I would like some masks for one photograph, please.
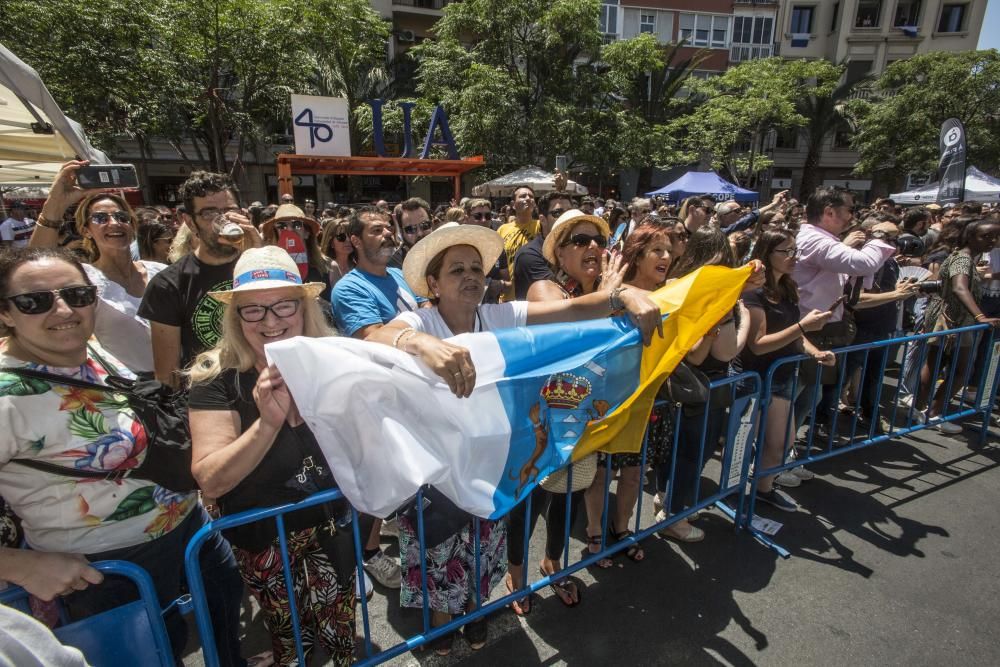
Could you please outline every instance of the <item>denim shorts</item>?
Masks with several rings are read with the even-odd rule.
[[[802,387],[801,382],[796,382],[796,374],[792,373],[787,379],[773,382],[771,386],[771,393],[772,397],[782,398],[789,401],[793,401],[793,384],[797,395],[801,393]]]

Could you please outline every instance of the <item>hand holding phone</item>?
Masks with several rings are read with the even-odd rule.
[[[845,302],[847,298],[846,295],[842,295],[834,301],[832,305],[828,309],[829,313],[833,311],[843,303]]]

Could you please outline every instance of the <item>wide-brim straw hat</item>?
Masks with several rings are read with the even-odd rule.
[[[427,298],[432,298],[426,279],[427,267],[435,257],[449,248],[461,245],[468,245],[476,248],[481,257],[484,272],[489,273],[503,251],[503,239],[492,229],[475,225],[462,225],[454,221],[443,225],[416,243],[408,252],[403,263],[403,273],[406,281],[415,294]]]
[[[261,229],[262,235],[266,236],[272,233],[275,224],[280,221],[291,221],[298,220],[304,223],[310,230],[315,238],[319,233],[320,227],[317,221],[309,217],[298,207],[293,204],[282,204],[277,209],[274,217],[262,224]]]
[[[606,220],[598,216],[585,213],[578,209],[571,209],[566,211],[557,219],[543,243],[542,254],[551,265],[556,265],[555,249],[562,239],[568,233],[578,224],[585,222],[593,223],[605,237],[610,237],[610,229]]]
[[[303,283],[298,267],[292,258],[284,249],[274,246],[264,246],[259,248],[251,248],[242,253],[235,265],[233,276],[233,286],[231,290],[209,292],[210,296],[226,304],[231,303],[234,294],[238,293],[299,286],[307,297],[316,298],[326,287],[323,283],[317,282]]]

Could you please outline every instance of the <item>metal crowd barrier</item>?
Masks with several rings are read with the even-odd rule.
[[[570,538],[571,528],[569,507],[572,494],[564,494],[567,507],[561,571],[529,583],[527,576],[530,544],[531,494],[524,500],[526,513],[523,564],[524,575],[518,590],[484,603],[479,569],[481,561],[480,519],[474,519],[474,553],[476,569],[474,598],[475,608],[441,626],[431,628],[424,528],[424,505],[421,491],[416,498],[417,535],[420,546],[421,585],[423,594],[422,631],[380,652],[373,652],[368,604],[362,588],[360,618],[364,641],[364,654],[356,665],[375,665],[422,646],[471,622],[500,610],[505,606],[633,545],[695,512],[715,505],[736,522],[736,512],[723,501],[741,494],[746,486],[753,449],[752,438],[756,431],[761,382],[757,373],[746,373],[710,383],[713,397],[729,396],[726,423],[722,431],[725,441],[720,458],[720,469],[716,491],[702,494],[703,476],[698,475],[693,501],[678,512],[670,513],[671,500],[675,490],[672,477],[676,466],[682,410],[674,405],[675,423],[670,481],[664,499],[666,519],[642,527],[643,494],[642,481],[634,515],[633,534],[613,544],[607,544],[612,459],[607,457],[603,502],[601,551],[570,562]],[[277,526],[287,590],[293,591],[283,519],[287,514],[344,497],[338,490],[327,490],[297,503],[236,514],[209,522],[193,537],[186,550],[185,562],[193,608],[202,643],[205,663],[208,667],[218,667],[218,657],[212,630],[211,610],[208,606],[198,556],[202,545],[214,532],[262,520],[274,520]],[[717,443],[706,443],[704,437],[710,414],[717,413],[709,402],[701,419],[701,438],[698,455],[698,470],[714,455]],[[294,595],[290,599],[292,627],[300,664],[305,664],[299,613]],[[356,511],[352,523],[358,578],[362,581],[362,540]],[[648,430],[641,449],[641,472],[646,469],[649,441]],[[571,468],[568,486],[573,485]]]
[[[777,360],[768,370],[764,383],[753,473],[747,492],[741,496],[737,522],[762,543],[787,559],[789,552],[752,525],[760,480],[805,465],[891,440],[914,432],[975,415],[980,415],[979,447],[986,443],[991,412],[997,392],[1000,339],[989,325],[976,325],[945,331],[905,336],[834,349],[836,361],[836,380],[831,398],[830,421],[825,434],[817,438],[817,404],[823,391],[821,373],[817,372],[812,382],[798,384],[804,362],[815,363],[808,356],[798,355]],[[764,467],[762,460],[765,448],[765,434],[775,375],[780,369],[793,365],[792,404],[802,391],[811,397],[808,418],[794,423],[791,409],[785,423],[783,452],[780,464]],[[838,402],[848,378],[847,363],[851,355],[863,355],[855,410],[848,429],[840,433]],[[876,414],[867,415],[867,427],[858,432],[860,406],[866,373],[873,362],[878,366],[873,404]],[[944,387],[943,409],[940,415],[925,421],[917,407],[918,394],[925,393],[928,407],[932,402],[936,391]],[[899,378],[894,388],[886,384],[886,373],[890,358],[899,355]],[[901,387],[914,370],[918,374],[909,403],[901,403]],[[798,427],[808,425],[808,435],[795,456],[791,456]],[[977,384],[975,406],[964,408],[970,380]],[[977,378],[973,377],[978,352],[985,349],[987,362]],[[962,365],[957,352],[962,338],[970,341],[970,352]],[[922,392],[919,373],[926,363],[933,370]],[[952,397],[960,387],[959,408],[952,409]],[[888,422],[888,432],[881,432],[880,417]],[[979,345],[984,340],[989,342],[984,348]]]

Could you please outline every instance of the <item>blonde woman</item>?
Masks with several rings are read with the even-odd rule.
[[[222,515],[299,501],[320,490],[336,487],[336,482],[309,427],[305,424],[277,370],[266,363],[264,344],[298,336],[317,337],[332,335],[316,299],[325,284],[301,281],[294,260],[283,249],[267,246],[245,251],[235,265],[232,290],[209,294],[226,304],[222,336],[214,348],[199,355],[189,372],[192,385],[189,398],[193,473],[205,495],[217,498]],[[285,522],[293,584],[307,657],[317,640],[339,666],[354,661],[356,573],[350,525],[351,513],[345,500],[291,513]],[[227,530],[244,582],[257,594],[271,638],[275,662],[284,665],[295,660],[295,646],[290,623],[289,593],[285,584],[277,532],[272,522],[264,521]]]

